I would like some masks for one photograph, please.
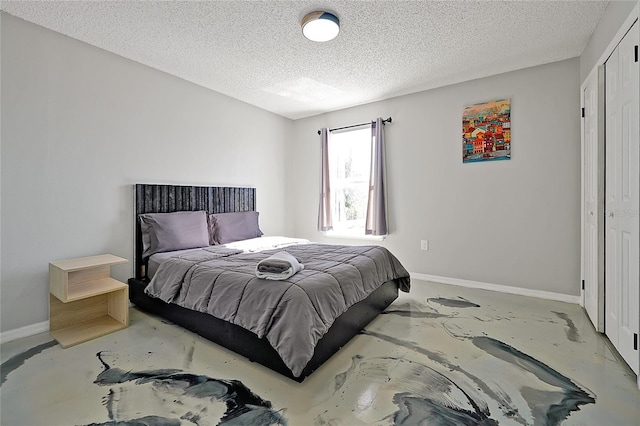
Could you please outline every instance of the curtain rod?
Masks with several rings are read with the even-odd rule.
[[[370,125],[373,121],[372,122],[362,123],[348,126],[340,127],[329,129],[329,132],[351,128],[363,126],[368,125]],[[389,117],[389,118],[382,120],[383,125],[386,123],[392,123],[392,117]],[[320,135],[322,131],[318,130],[318,134]]]

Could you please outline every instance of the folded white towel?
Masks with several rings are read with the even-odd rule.
[[[299,262],[293,255],[285,251],[281,251],[259,262],[256,267],[256,277],[269,280],[283,280],[287,279],[296,273],[304,269],[304,265]]]

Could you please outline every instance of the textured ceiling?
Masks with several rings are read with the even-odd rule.
[[[608,3],[599,1],[379,1],[88,1],[3,1],[0,8],[10,14],[283,116],[294,119],[518,69],[580,56]],[[337,38],[324,44],[308,41],[301,35],[300,20],[307,12],[323,9],[336,13],[341,22],[341,31]]]

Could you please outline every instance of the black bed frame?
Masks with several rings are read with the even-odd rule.
[[[243,328],[201,312],[195,311],[148,296],[144,293],[144,289],[149,282],[145,275],[146,268],[142,258],[141,233],[137,215],[145,213],[204,210],[210,213],[217,213],[255,210],[255,188],[181,186],[163,185],[135,184],[136,223],[135,242],[135,277],[128,280],[130,301],[142,310],[160,316],[277,372],[300,383],[357,334],[372,320],[388,307],[398,296],[398,284],[394,281],[388,281],[363,300],[354,305],[337,318],[326,334],[318,341],[313,356],[299,377],[295,377],[268,341]]]

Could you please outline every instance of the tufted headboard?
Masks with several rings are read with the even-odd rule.
[[[135,225],[134,240],[134,253],[135,279],[141,279],[145,277],[145,266],[142,260],[142,240],[140,223],[137,216],[144,213],[165,213],[181,211],[194,211],[203,210],[209,213],[220,213],[250,211],[255,211],[255,188],[243,187],[193,186],[154,184],[134,184],[134,221]]]

